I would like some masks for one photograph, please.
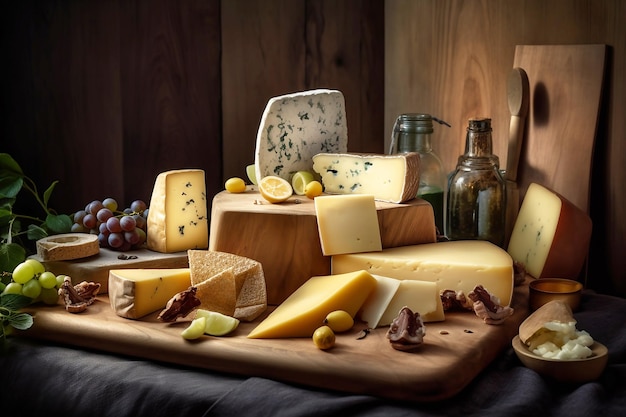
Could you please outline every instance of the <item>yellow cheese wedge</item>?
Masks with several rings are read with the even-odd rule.
[[[416,197],[419,186],[419,167],[420,159],[418,153],[410,153],[390,155],[370,154],[357,154],[321,153],[313,156],[313,168],[321,177],[325,192],[333,194],[372,194],[377,200],[398,203],[408,201]]]
[[[312,277],[299,288],[281,304],[248,335],[249,338],[272,338],[311,337],[316,329],[322,325],[325,317],[331,312],[337,310],[344,310],[354,317],[376,285],[376,279],[370,274],[365,271],[356,271],[344,274]]]
[[[318,196],[314,199],[322,251],[325,256],[348,253],[378,251],[382,249],[381,237],[374,195],[356,195],[349,195]]]
[[[499,298],[501,304],[505,306],[510,304],[513,292],[513,260],[505,250],[487,241],[471,240],[467,241],[453,241],[384,249],[380,252],[336,255],[332,257],[332,272],[336,274],[359,270],[366,270],[372,274],[405,280],[409,279],[436,282],[439,292],[448,289],[457,291],[461,290],[467,295],[477,285],[481,284],[491,293]]]
[[[164,172],[158,175],[155,181],[150,203],[147,224],[147,247],[152,250],[163,253],[169,253],[183,251],[190,249],[203,249],[208,248],[208,222],[205,177],[204,171],[197,169],[185,169]]]
[[[116,314],[122,317],[133,319],[137,319],[163,308],[174,295],[189,288],[191,284],[190,277],[190,272],[188,268],[180,268],[176,269],[126,269],[110,270],[108,286],[110,303]]]
[[[592,230],[592,220],[587,214],[560,195],[536,183],[531,183],[525,195],[509,241],[508,250],[514,260],[523,264],[527,272],[535,278],[548,277],[555,277],[577,279],[581,271],[588,253]]]

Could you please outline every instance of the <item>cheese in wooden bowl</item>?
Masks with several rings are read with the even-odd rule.
[[[513,339],[512,344],[517,356],[524,365],[540,374],[553,379],[565,382],[581,383],[597,379],[602,373],[608,361],[608,351],[606,347],[593,339],[587,331],[576,329],[576,321],[568,304],[560,300],[553,300],[540,307],[525,320],[519,327],[519,335]]]

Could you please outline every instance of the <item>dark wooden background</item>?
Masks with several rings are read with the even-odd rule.
[[[600,143],[595,155],[591,210],[594,221],[594,242],[589,263],[595,277],[591,287],[626,296],[626,218],[624,214],[626,161],[626,3],[619,0],[507,1],[469,0],[53,0],[23,0],[4,3],[0,23],[2,52],[0,152],[10,152],[42,189],[55,179],[60,180],[50,205],[65,213],[76,210],[92,200],[113,196],[125,205],[137,198],[149,200],[155,176],[168,169],[197,167],[206,170],[209,197],[222,189],[223,180],[233,175],[245,176],[244,167],[253,161],[257,128],[266,103],[272,96],[313,88],[337,88],[346,96],[350,152],[384,152],[393,120],[401,111],[424,111],[450,118],[456,129],[463,126],[467,111],[479,108],[485,103],[468,103],[454,88],[459,82],[458,54],[488,65],[489,82],[479,86],[481,96],[493,101],[504,93],[504,80],[512,63],[515,44],[603,43],[610,46],[609,78]],[[449,171],[454,166],[462,130],[445,129],[437,150]],[[503,120],[509,116],[505,100],[492,116]]]

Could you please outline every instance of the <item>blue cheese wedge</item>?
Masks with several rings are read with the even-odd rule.
[[[263,113],[257,136],[255,156],[255,167],[257,180],[270,175],[281,177],[289,181],[296,171],[312,171],[312,159],[314,155],[323,152],[336,153],[347,152],[347,125],[344,95],[338,90],[318,89],[275,97],[270,99]]]
[[[313,156],[313,170],[318,173],[321,177],[325,192],[331,194],[373,194],[376,200],[397,203],[408,201],[416,197],[419,186],[419,165],[420,159],[418,153],[410,153],[389,155],[373,154],[368,155],[360,154],[343,154],[321,153]]]

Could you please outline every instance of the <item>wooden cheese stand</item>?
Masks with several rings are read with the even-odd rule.
[[[107,295],[101,297],[84,313],[70,314],[61,306],[38,306],[29,310],[35,317],[33,328],[23,332],[24,336],[87,348],[187,366],[242,375],[263,377],[331,390],[372,395],[386,398],[420,402],[428,402],[449,398],[461,391],[493,360],[511,344],[520,324],[528,314],[528,286],[516,287],[512,305],[516,311],[503,325],[487,325],[472,312],[448,313],[444,322],[427,323],[425,341],[418,351],[410,353],[393,350],[386,338],[386,328],[375,329],[364,339],[358,340],[357,335],[366,325],[358,322],[350,332],[337,335],[336,347],[328,351],[318,350],[310,338],[288,339],[247,339],[247,335],[264,316],[251,323],[242,323],[233,334],[223,337],[205,336],[195,341],[185,341],[180,333],[189,323],[185,320],[170,324],[159,322],[155,313],[140,320],[130,320],[119,317],[111,309]]]

